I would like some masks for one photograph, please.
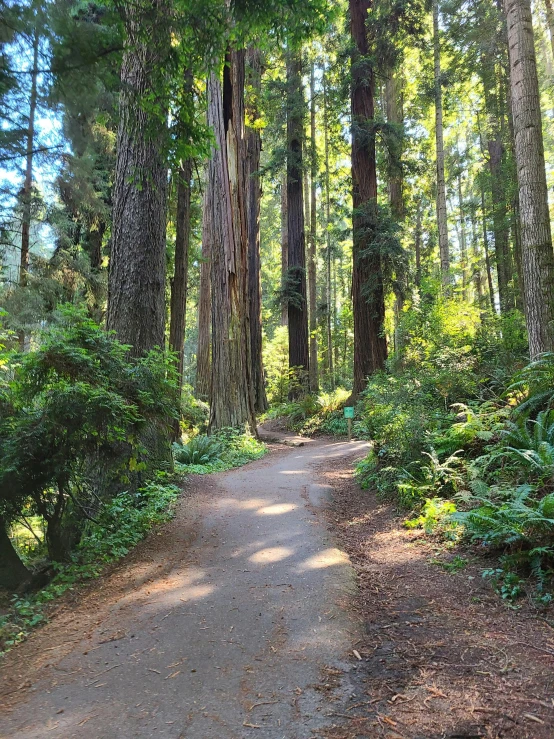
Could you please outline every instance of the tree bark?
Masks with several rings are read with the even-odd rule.
[[[554,58],[554,10],[552,0],[544,0],[546,11],[546,15],[551,45],[552,54]]]
[[[289,54],[287,61],[287,195],[288,254],[287,289],[288,299],[289,353],[289,366],[294,374],[291,385],[290,394],[291,398],[297,397],[305,392],[307,388],[309,365],[308,312],[307,297],[304,207],[303,200],[303,142],[304,104],[302,82],[302,65],[300,57]]]
[[[482,216],[483,238],[485,257],[485,262],[487,278],[488,290],[492,313],[496,313],[494,289],[493,285],[490,254],[489,249],[489,244],[487,223],[486,206],[485,195],[483,187],[481,187],[481,206]]]
[[[423,211],[421,199],[418,199],[416,208],[416,222],[414,240],[415,260],[416,264],[415,283],[418,289],[421,287],[422,273],[421,253],[422,241],[422,222],[423,216],[422,209]]]
[[[400,86],[399,72],[392,71],[385,81],[385,97],[387,121],[392,127],[389,146],[388,189],[388,198],[393,218],[399,222],[403,220],[404,216],[403,187],[402,156],[402,141],[403,137],[402,130],[403,123],[402,96]]]
[[[504,155],[504,147],[499,134],[488,140],[489,164],[491,179],[492,201],[493,205],[492,212],[499,298],[501,312],[506,313],[514,308],[513,293],[510,286],[513,274],[513,267],[509,243],[509,230],[507,218],[507,203],[505,183],[505,174],[503,165]]]
[[[191,193],[192,161],[188,159],[179,167],[177,175],[177,198],[176,221],[175,256],[174,274],[171,285],[169,345],[171,350],[177,355],[177,364],[179,395],[183,385],[185,329],[188,281],[188,262],[190,241],[191,219]]]
[[[353,191],[353,271],[352,292],[354,319],[354,376],[352,400],[356,399],[366,386],[368,376],[383,367],[387,356],[387,346],[384,331],[385,308],[381,258],[377,248],[372,242],[372,235],[377,217],[377,181],[374,96],[375,84],[374,72],[369,59],[369,48],[366,25],[368,11],[371,6],[371,0],[350,0],[351,33],[354,44],[352,59],[352,89],[351,94],[352,116],[352,169]]]
[[[213,228],[211,219],[210,189],[208,185],[204,194],[203,203],[202,250],[202,261],[200,269],[199,301],[198,314],[198,338],[196,384],[196,393],[199,398],[210,401],[211,395],[211,267],[211,246],[213,239]]]
[[[251,364],[247,298],[248,242],[246,224],[246,196],[244,134],[244,107],[245,55],[243,51],[231,51],[224,69],[223,88],[216,74],[210,74],[208,86],[208,122],[214,132],[215,144],[209,169],[210,205],[213,236],[211,259],[212,295],[212,394],[209,427],[211,431],[227,427],[239,428],[249,424],[252,432],[256,433],[254,402],[251,380]]]
[[[444,143],[443,122],[443,106],[441,60],[441,51],[439,29],[439,11],[438,0],[433,0],[433,28],[435,103],[436,162],[437,178],[436,205],[441,273],[442,286],[446,288],[451,285],[449,242],[447,214]]]
[[[37,84],[40,35],[36,27],[33,38],[33,65],[31,73],[31,88],[29,104],[29,115],[26,142],[26,162],[25,175],[22,196],[22,224],[19,281],[20,287],[25,288],[28,282],[28,275],[30,256],[30,236],[32,201],[33,168],[34,154],[35,122],[38,95]],[[25,331],[20,331],[18,337],[20,351],[24,351],[26,347],[26,338]]]
[[[329,119],[326,69],[324,67],[323,74],[324,114],[324,136],[325,158],[325,198],[326,254],[325,264],[326,268],[325,281],[326,307],[327,366],[331,388],[335,390],[335,367],[333,351],[332,312],[332,264],[330,198],[330,156],[329,133]]]
[[[262,413],[268,409],[268,403],[265,388],[265,377],[262,352],[262,303],[261,282],[260,235],[261,182],[259,177],[261,149],[261,136],[258,128],[254,125],[259,118],[256,98],[261,90],[262,61],[260,50],[251,49],[247,52],[248,86],[254,90],[254,98],[250,100],[247,112],[247,119],[250,124],[246,129],[246,188],[248,243],[248,282],[251,354],[252,364],[251,370],[255,412]]]
[[[315,63],[312,61],[310,79],[310,137],[311,141],[310,160],[310,221],[308,263],[308,291],[309,313],[309,369],[310,391],[316,393],[319,389],[318,362],[317,315],[317,274],[316,270],[317,254],[317,178],[318,170],[316,128]]]
[[[129,9],[126,22],[127,38],[121,73],[120,113],[113,198],[112,250],[110,258],[107,327],[114,331],[121,342],[131,346],[131,355],[140,356],[155,347],[164,347],[165,315],[167,161],[164,153],[166,128],[165,101],[161,101],[157,113],[150,110],[151,100],[157,100],[162,63],[169,47],[169,28],[165,25],[166,0],[153,0],[149,12]],[[139,37],[146,22],[156,25],[148,43]]]
[[[287,194],[287,174],[285,170],[282,178],[281,187],[281,290],[285,291],[287,282],[288,264],[288,217]],[[281,306],[281,326],[288,326],[288,306],[286,300],[283,298]]]
[[[462,180],[461,174],[459,174],[457,179],[458,191],[459,216],[460,230],[461,272],[462,270],[462,287],[464,299],[467,299],[467,288],[468,284],[467,273],[468,257],[467,248],[466,217],[464,203]]]
[[[554,350],[554,262],[546,178],[539,91],[530,0],[503,0],[507,21],[510,68],[510,81],[514,134],[515,153],[520,201],[522,256],[526,321],[528,330],[530,355],[532,359],[544,352]]]
[[[14,591],[27,580],[30,578],[30,573],[22,562],[13,545],[8,535],[5,521],[0,516],[0,587],[10,591]]]

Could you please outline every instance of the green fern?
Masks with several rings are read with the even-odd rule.
[[[182,446],[175,444],[173,448],[175,461],[184,465],[206,465],[214,462],[218,460],[223,450],[223,446],[216,438],[200,435],[192,438],[186,445]]]

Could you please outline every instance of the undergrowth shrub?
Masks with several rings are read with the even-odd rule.
[[[104,505],[96,521],[87,521],[79,543],[72,552],[68,563],[54,563],[55,575],[48,585],[36,593],[28,595],[18,595],[13,597],[10,611],[0,619],[0,653],[23,640],[30,630],[47,620],[46,606],[58,597],[81,582],[98,576],[105,566],[122,558],[154,527],[170,519],[174,514],[174,508],[181,491],[176,479],[162,472],[143,487],[133,492],[122,491]]]
[[[39,515],[46,523],[46,544],[52,561],[67,561],[83,534],[86,522],[98,519],[104,507],[123,490],[141,487],[161,462],[170,464],[169,428],[177,416],[177,400],[174,363],[160,351],[153,351],[141,359],[130,359],[127,348],[92,321],[83,311],[65,305],[58,312],[57,320],[39,338],[38,346],[27,354],[5,353],[2,360],[6,376],[0,395],[0,521],[8,524],[25,509],[31,515]]]
[[[267,451],[266,446],[249,433],[229,428],[219,430],[210,436],[199,435],[194,437],[184,446],[174,445],[174,452],[177,470],[182,473],[205,474],[223,471],[244,465],[248,462],[261,458]]]
[[[223,446],[217,437],[213,437],[198,435],[191,439],[188,443],[182,446],[175,444],[173,445],[175,461],[183,465],[207,465],[218,460],[223,450]]]

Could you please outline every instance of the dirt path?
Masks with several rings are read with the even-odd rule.
[[[352,651],[358,623],[349,616],[345,601],[353,599],[354,575],[347,558],[331,539],[319,509],[329,496],[329,487],[316,483],[314,468],[364,454],[364,443],[313,441],[299,448],[275,448],[266,458],[243,468],[199,481],[174,520],[136,550],[123,565],[65,605],[51,623],[9,655],[2,669],[2,692],[7,708],[0,719],[0,736],[69,738],[182,737],[193,739],[308,738],[323,736],[352,694]]]

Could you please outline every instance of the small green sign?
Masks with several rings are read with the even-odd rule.
[[[344,407],[344,417],[347,419],[353,419],[354,417],[354,411],[355,411],[354,407]]]

